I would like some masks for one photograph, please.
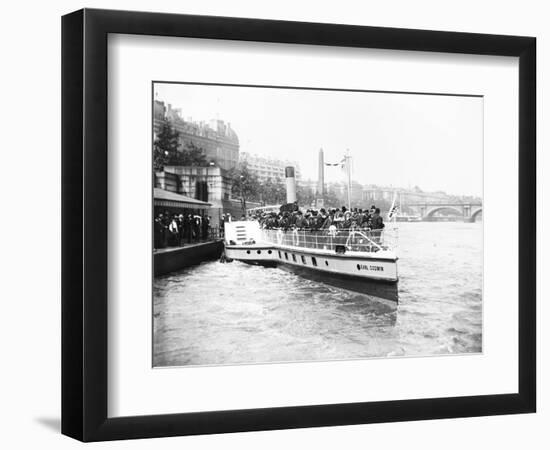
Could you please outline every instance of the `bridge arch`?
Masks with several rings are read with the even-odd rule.
[[[424,216],[427,218],[432,217],[437,212],[443,210],[451,210],[455,212],[458,216],[462,217],[464,213],[462,209],[452,206],[448,205],[444,205],[442,206],[438,206],[431,209],[427,209]]]
[[[472,210],[471,216],[471,220],[474,221],[475,221],[477,216],[479,215],[483,212],[481,207],[477,209],[473,211]]]

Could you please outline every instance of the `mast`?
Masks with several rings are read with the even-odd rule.
[[[387,218],[390,222],[393,218],[395,223],[396,220],[397,211],[398,206],[396,206],[396,204],[398,196],[398,190],[396,189],[395,188],[394,192],[391,206],[388,212]]]

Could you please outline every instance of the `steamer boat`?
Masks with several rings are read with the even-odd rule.
[[[225,259],[266,266],[283,268],[302,276],[345,289],[397,301],[397,285],[398,279],[397,258],[397,230],[394,213],[395,209],[393,204],[389,215],[389,219],[394,215],[394,220],[389,220],[383,229],[370,230],[359,228],[341,229],[333,225],[326,229],[263,229],[258,221],[248,220],[226,222],[224,226]],[[293,167],[286,167],[287,204],[296,203],[294,172]],[[351,175],[348,189],[351,199]],[[320,180],[322,177],[322,168],[320,168]]]
[[[303,230],[261,229],[257,221],[239,221],[225,223],[225,255],[228,259],[270,266],[288,266],[295,269],[300,273],[306,270],[317,272],[325,276],[333,275],[360,281],[367,280],[394,283],[398,281],[396,246],[397,242],[397,228],[370,231],[354,229]]]

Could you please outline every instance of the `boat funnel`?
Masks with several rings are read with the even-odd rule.
[[[289,166],[285,168],[286,187],[287,199],[287,203],[292,203],[296,202],[296,190],[295,171],[293,166]]]

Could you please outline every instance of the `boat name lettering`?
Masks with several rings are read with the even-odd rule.
[[[369,265],[361,264],[360,267],[363,270],[380,271],[384,271],[384,270],[383,266]]]

